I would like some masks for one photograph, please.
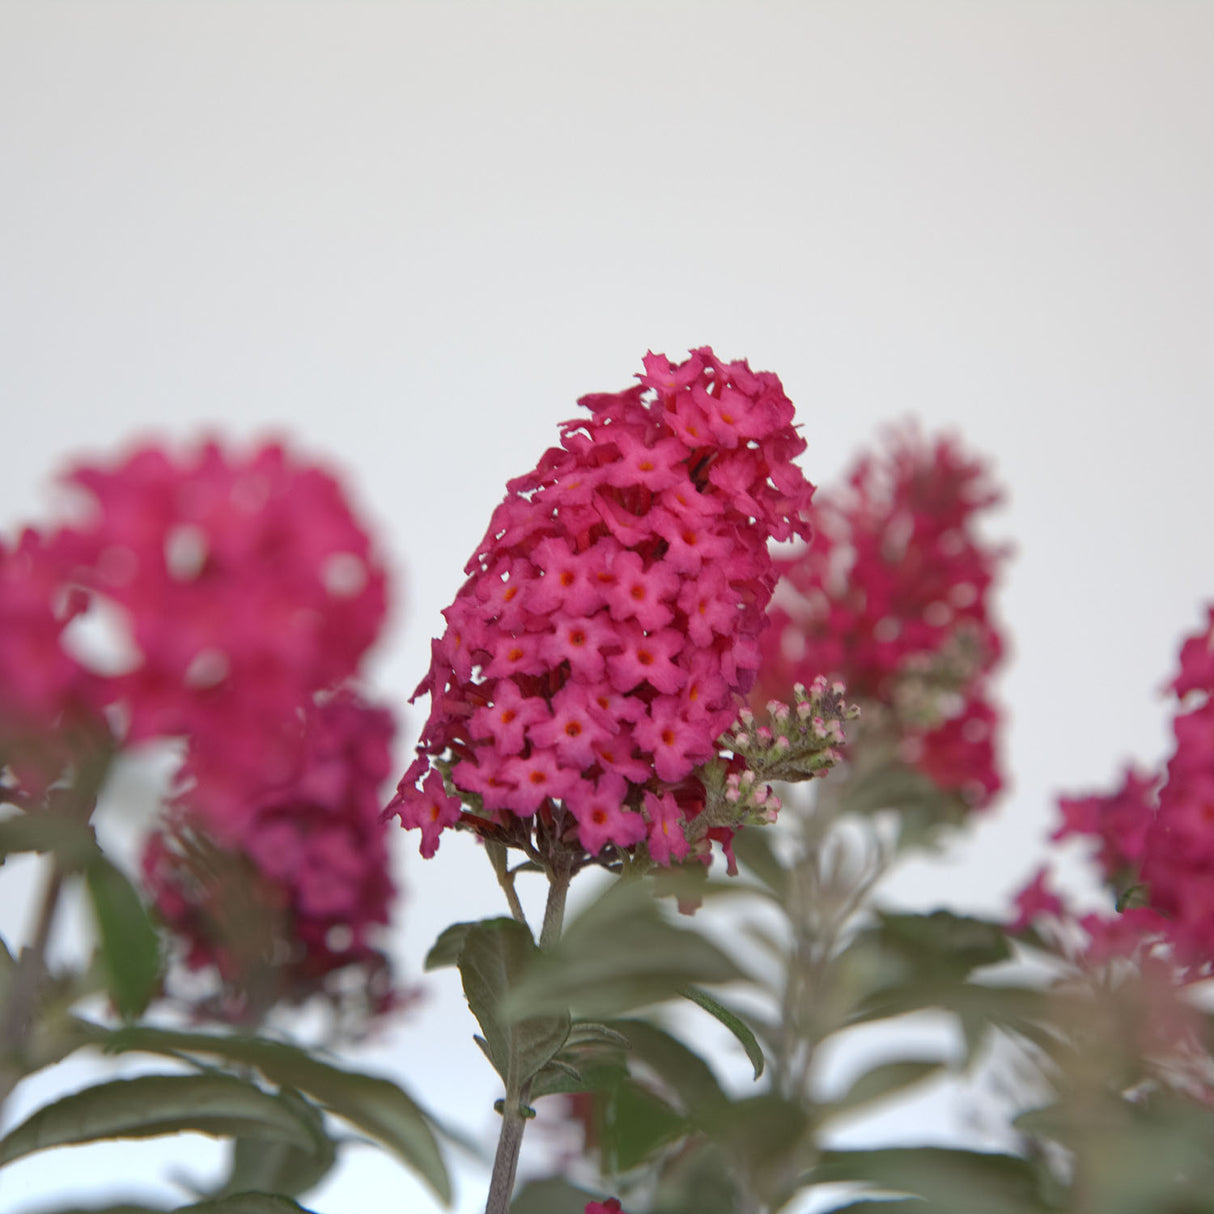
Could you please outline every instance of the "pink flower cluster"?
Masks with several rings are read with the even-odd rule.
[[[1182,960],[1198,967],[1205,976],[1214,970],[1214,658],[1214,607],[1209,608],[1206,626],[1184,642],[1180,656],[1180,670],[1171,687],[1186,708],[1173,719],[1175,746],[1159,795],[1156,813],[1144,843],[1140,872],[1150,892],[1150,905],[1168,918],[1168,932]]]
[[[390,977],[387,959],[373,946],[374,929],[388,923],[393,891],[387,845],[380,814],[380,789],[391,768],[392,714],[368,705],[348,690],[317,702],[297,724],[299,763],[290,779],[265,791],[244,808],[236,836],[217,848],[206,832],[206,817],[194,811],[189,792],[183,796],[165,829],[149,838],[143,857],[144,877],[161,917],[186,941],[191,968],[214,966],[233,990],[225,1010],[238,1015],[259,984],[270,1001],[302,997],[319,989],[329,974],[353,966],[363,970],[376,1007],[387,1004]],[[245,881],[242,897],[233,902],[231,881]],[[253,901],[255,914],[238,913]],[[260,936],[252,924],[269,926]]]
[[[336,479],[315,466],[293,462],[279,445],[264,445],[245,458],[234,458],[210,442],[177,461],[155,446],[142,447],[116,466],[78,465],[67,478],[93,500],[89,518],[55,536],[56,557],[66,577],[120,608],[137,658],[132,669],[110,681],[109,692],[128,712],[127,741],[176,736],[189,737],[192,769],[199,778],[198,806],[219,833],[237,822],[252,792],[289,778],[295,759],[294,715],[319,691],[351,676],[382,624],[386,607],[385,573],[373,556],[367,534],[352,514]]]
[[[1060,799],[1063,821],[1053,837],[1082,836],[1096,840],[1095,857],[1106,881],[1122,900],[1140,903],[1114,918],[1094,914],[1078,920],[1098,956],[1140,954],[1165,941],[1190,978],[1207,977],[1214,969],[1214,657],[1214,610],[1210,609],[1206,626],[1182,643],[1179,672],[1170,687],[1181,699],[1182,709],[1173,720],[1175,749],[1163,776],[1128,770],[1119,788],[1110,794]],[[1018,913],[1015,929],[1047,916],[1064,922],[1073,917],[1062,900],[1047,890],[1044,869],[1017,898]]]
[[[580,399],[590,416],[563,423],[561,445],[545,452],[535,470],[512,481],[469,565],[468,579],[444,615],[448,624],[417,693],[429,692],[432,706],[414,761],[388,809],[421,833],[422,854],[433,855],[441,830],[459,821],[462,799],[497,824],[551,814],[558,804],[573,817],[581,846],[592,856],[611,843],[628,848],[645,840],[653,857],[664,864],[689,852],[682,821],[697,812],[696,797],[679,786],[709,757],[754,680],[759,658],[757,641],[776,576],[766,543],[809,534],[805,518],[813,490],[792,461],[806,446],[792,426],[793,408],[774,373],[752,372],[745,362],[723,363],[704,347],[677,365],[651,352],[635,388]],[[457,795],[450,795],[433,761],[437,759]]]
[[[187,744],[171,824],[148,845],[146,872],[166,921],[188,935],[193,962],[213,960],[229,975],[234,965],[203,926],[222,890],[195,861],[204,854],[240,872],[245,889],[287,916],[292,933],[283,967],[297,985],[352,963],[370,964],[369,927],[385,921],[392,890],[383,828],[378,821],[378,788],[387,773],[391,718],[340,690],[379,631],[386,609],[386,576],[336,480],[317,466],[295,461],[274,443],[239,457],[210,442],[176,459],[155,445],[141,447],[113,465],[78,464],[67,479],[89,498],[84,518],[40,536],[28,530],[12,549],[0,545],[0,765],[6,769],[0,796],[35,811],[50,782],[92,755],[154,738],[182,738]],[[99,617],[112,628],[105,638],[124,660],[118,672],[99,673],[69,644],[68,627]]]
[[[1002,651],[1001,637],[989,611],[988,596],[1004,551],[985,544],[977,534],[976,518],[999,500],[984,466],[946,436],[927,442],[912,428],[890,432],[884,452],[861,457],[840,489],[820,492],[813,503],[814,540],[804,552],[776,561],[781,577],[771,612],[774,627],[761,640],[762,662],[755,701],[787,697],[789,688],[822,675],[843,681],[850,697],[894,708],[902,736],[902,755],[943,787],[960,790],[972,806],[986,805],[1001,786],[994,746],[999,714],[988,699],[987,680]],[[944,684],[948,694],[937,695],[927,711],[907,693],[922,683]]]

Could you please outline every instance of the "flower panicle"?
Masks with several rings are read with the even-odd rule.
[[[824,776],[841,760],[841,747],[847,742],[843,724],[860,718],[861,706],[846,702],[844,685],[818,674],[807,689],[803,683],[795,684],[793,704],[773,699],[767,705],[768,723],[760,724],[751,709],[743,708],[732,730],[720,738],[720,746],[737,756],[746,764],[746,773],[761,781],[797,782]]]

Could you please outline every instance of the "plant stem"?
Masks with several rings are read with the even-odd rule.
[[[497,1147],[485,1214],[508,1214],[527,1116],[524,1112],[530,1098],[531,1076],[521,1079],[516,1075],[513,1056],[509,1062],[505,1096],[502,1107],[502,1124]],[[542,950],[551,950],[559,940],[562,928],[567,893],[572,875],[572,858],[559,849],[550,859],[548,870],[549,887],[539,945]]]
[[[56,859],[52,859],[44,887],[32,939],[22,950],[16,965],[9,999],[0,1019],[0,1050],[5,1058],[0,1063],[0,1110],[24,1073],[22,1063],[36,1012],[41,988],[47,972],[46,953],[63,884],[63,873]]]

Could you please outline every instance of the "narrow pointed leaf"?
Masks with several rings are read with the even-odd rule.
[[[921,1197],[933,1214],[973,1214],[979,1207],[984,1214],[1042,1214],[1048,1207],[1042,1198],[1039,1178],[1031,1162],[1005,1154],[927,1147],[824,1152],[812,1174],[812,1182],[864,1181],[879,1189]]]
[[[260,1038],[181,1032],[131,1026],[110,1032],[97,1029],[96,1043],[112,1050],[139,1050],[156,1053],[206,1055],[257,1068],[268,1081],[306,1093],[330,1112],[348,1122],[392,1151],[403,1163],[418,1173],[446,1204],[451,1198],[450,1180],[428,1117],[402,1088],[390,1080],[330,1065],[293,1046]]]
[[[293,1200],[279,1194],[262,1192],[246,1192],[202,1202],[179,1208],[172,1214],[314,1214]]]
[[[588,1017],[610,1016],[678,996],[686,986],[733,981],[742,976],[736,964],[708,939],[692,929],[672,925],[663,916],[644,883],[637,881],[620,881],[572,922],[556,948],[539,958],[524,981],[510,993],[502,1009],[503,1017],[515,1019],[571,1008]]]
[[[290,1143],[306,1151],[313,1142],[309,1130],[290,1105],[250,1083],[226,1074],[200,1075],[154,1075],[110,1082],[82,1090],[38,1110],[0,1141],[0,1166],[46,1148],[117,1138],[140,1138],[190,1131],[216,1136],[269,1138]]]
[[[52,1211],[43,1211],[42,1214],[314,1214],[309,1210],[292,1200],[277,1194],[253,1192],[247,1192],[220,1199],[214,1199],[170,1209],[162,1206],[153,1207],[140,1204],[122,1203],[100,1207],[77,1207]]]
[[[300,1119],[311,1131],[312,1145],[305,1151],[289,1143],[268,1142],[252,1139],[237,1139],[234,1144],[228,1180],[215,1194],[216,1198],[252,1192],[264,1192],[294,1198],[318,1184],[336,1163],[336,1145],[326,1132],[323,1116],[318,1109],[291,1089],[284,1089],[279,1096],[299,1113]]]
[[[861,1074],[842,1097],[828,1106],[830,1115],[850,1114],[874,1102],[897,1095],[907,1088],[937,1075],[942,1071],[944,1064],[938,1060],[900,1060],[879,1065]]]
[[[109,994],[120,1014],[125,1018],[137,1017],[145,1010],[157,987],[160,971],[159,943],[156,931],[146,910],[130,881],[105,857],[98,853],[85,869],[86,883],[98,933],[100,954]]]
[[[765,1058],[753,1031],[738,1015],[723,1005],[706,992],[694,986],[689,986],[681,993],[689,1000],[695,1003],[711,1015],[730,1031],[743,1047],[754,1069],[754,1079],[760,1079],[765,1066]]]

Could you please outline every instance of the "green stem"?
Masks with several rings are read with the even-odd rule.
[[[57,861],[52,859],[42,895],[32,941],[23,948],[17,963],[9,999],[0,1021],[0,1049],[4,1057],[0,1064],[0,1111],[24,1073],[23,1060],[34,1021],[40,994],[47,973],[46,953],[63,884],[63,873]]]
[[[513,1056],[509,1062],[505,1096],[502,1108],[502,1124],[494,1162],[485,1214],[508,1214],[514,1187],[523,1136],[528,1115],[524,1112],[530,1099],[531,1077],[522,1080],[516,1075]],[[542,950],[551,950],[559,940],[562,928],[567,894],[572,874],[572,858],[558,850],[550,861],[548,869],[549,887],[539,945]]]

